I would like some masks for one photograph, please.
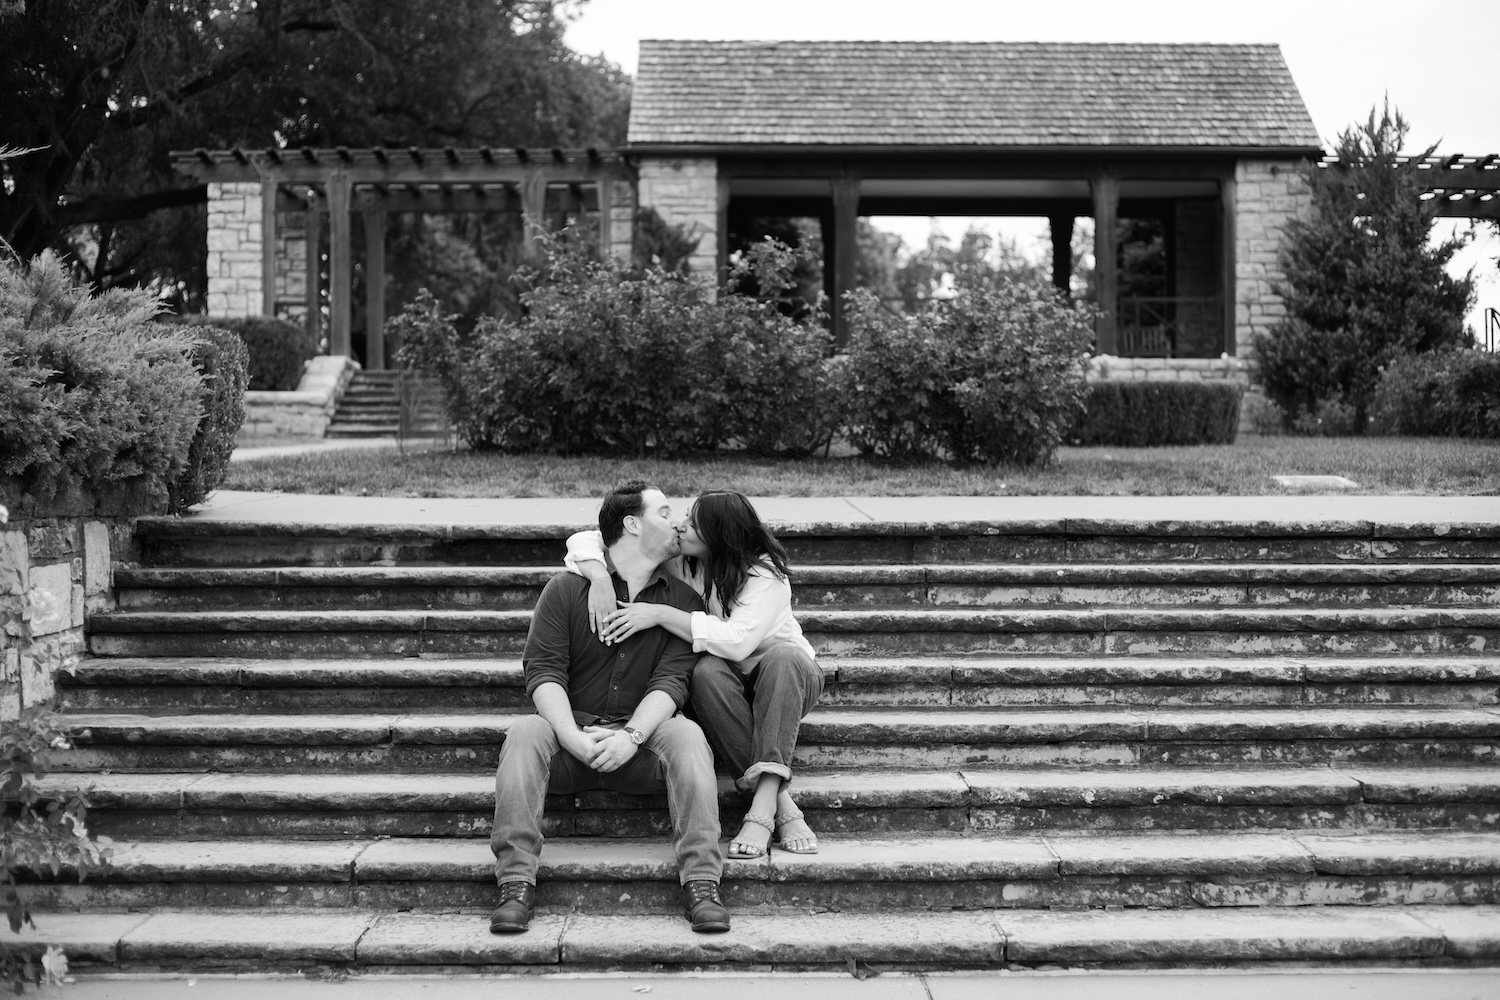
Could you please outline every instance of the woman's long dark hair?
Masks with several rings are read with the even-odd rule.
[[[706,603],[717,593],[726,616],[735,603],[752,567],[758,562],[768,562],[782,578],[788,577],[786,550],[765,527],[748,499],[742,493],[726,490],[713,490],[701,494],[694,503],[690,515],[697,532],[709,552],[704,559],[705,579],[704,599]]]

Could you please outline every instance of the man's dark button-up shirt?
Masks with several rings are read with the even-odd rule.
[[[574,713],[583,722],[628,720],[647,692],[664,691],[680,709],[686,699],[689,678],[697,657],[690,643],[659,627],[639,631],[621,642],[606,646],[590,628],[588,610],[589,581],[572,573],[561,573],[546,585],[534,612],[523,656],[523,668],[528,696],[542,683],[556,682],[567,690]],[[700,596],[687,584],[658,568],[634,600],[663,604],[689,612],[705,610]],[[629,600],[625,583],[616,575],[611,575],[618,600]]]

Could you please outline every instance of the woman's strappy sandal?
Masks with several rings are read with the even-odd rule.
[[[781,829],[784,825],[804,819],[800,808],[793,807],[776,815],[774,821],[776,829],[774,833],[780,844],[781,849],[793,854],[815,854],[819,851],[817,836],[811,830],[805,835],[791,837],[791,842],[802,846],[789,846],[788,839]]]
[[[762,858],[768,853],[770,842],[770,837],[774,837],[778,820],[767,813],[759,813],[749,812],[744,817],[744,823],[753,823],[766,829],[769,835],[766,847],[754,847],[749,851],[735,849],[737,841],[731,841],[727,855],[731,859],[746,860]]]

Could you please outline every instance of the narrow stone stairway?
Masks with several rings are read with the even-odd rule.
[[[59,682],[69,721],[83,734],[44,781],[51,792],[88,788],[94,829],[118,841],[112,870],[80,884],[70,873],[32,872],[24,888],[40,923],[76,962],[107,968],[589,971],[622,968],[972,968],[1206,966],[1272,963],[1486,964],[1500,952],[1500,534],[1491,526],[1179,522],[785,525],[799,616],[828,677],[824,700],[802,727],[796,795],[823,844],[820,854],[727,862],[724,885],[735,928],[725,936],[693,935],[681,917],[664,800],[596,792],[549,799],[537,920],[527,935],[492,937],[484,918],[496,897],[488,841],[497,753],[510,721],[529,711],[518,659],[533,601],[561,561],[563,528],[507,525],[284,525],[147,518],[137,526],[141,563],[116,568],[119,609],[90,617],[90,657]],[[725,778],[720,807],[727,834],[744,811]]]
[[[361,370],[356,373],[337,404],[325,434],[331,438],[395,437],[399,435],[439,435],[447,432],[446,418],[443,412],[441,390],[435,381],[398,370]]]

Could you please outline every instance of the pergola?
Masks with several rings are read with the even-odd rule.
[[[366,368],[384,368],[385,225],[387,213],[508,211],[521,215],[525,248],[535,248],[534,238],[554,202],[565,212],[598,214],[601,246],[612,245],[614,181],[631,181],[631,172],[619,152],[588,149],[483,148],[333,148],[196,150],[173,152],[174,168],[207,184],[259,184],[262,314],[276,315],[277,212],[309,212],[306,295],[307,321],[315,332],[322,312],[318,213],[327,215],[329,235],[329,353],[350,354],[354,248],[352,244],[353,216],[363,218],[367,329]]]

